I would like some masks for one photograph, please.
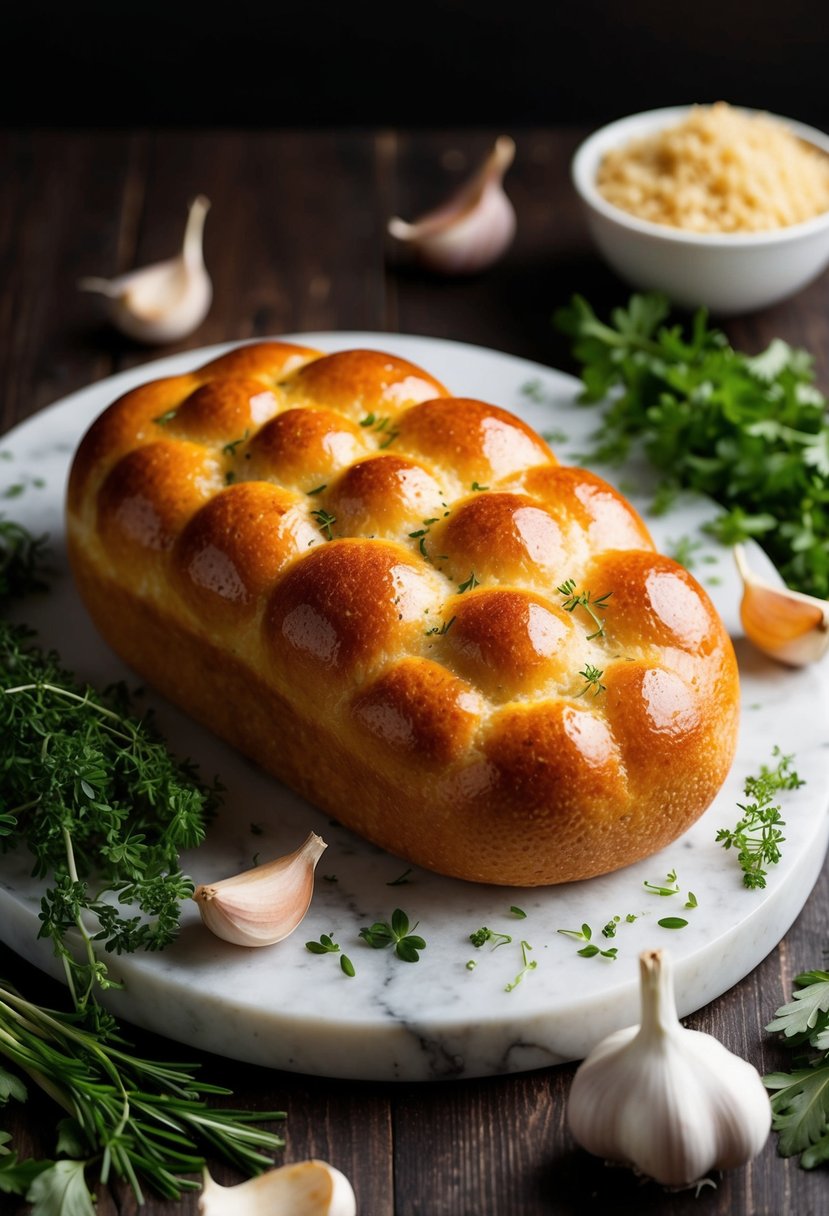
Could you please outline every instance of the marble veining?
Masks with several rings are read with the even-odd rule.
[[[627,494],[644,516],[661,550],[691,554],[693,571],[714,599],[735,642],[741,672],[742,712],[737,758],[713,807],[683,837],[658,855],[614,874],[550,889],[500,888],[464,883],[430,874],[368,844],[267,777],[157,696],[147,697],[172,748],[198,762],[204,777],[222,776],[225,803],[203,846],[182,860],[195,882],[211,881],[292,849],[313,829],[327,841],[309,914],[289,940],[260,950],[235,948],[212,937],[202,926],[194,904],[184,907],[179,939],[163,953],[109,958],[110,970],[125,986],[106,997],[117,1016],[181,1042],[265,1066],[331,1077],[416,1080],[514,1073],[580,1058],[606,1033],[638,1020],[638,952],[659,945],[674,956],[680,1015],[695,1011],[739,981],[770,952],[798,915],[821,870],[829,833],[829,661],[798,672],[782,668],[757,653],[742,636],[738,613],[739,583],[730,553],[699,530],[717,509],[697,496],[683,496],[664,518],[647,514],[653,482],[647,470],[632,460],[623,470],[595,469]],[[32,598],[19,611],[45,643],[57,647],[67,667],[96,685],[133,677],[99,640],[72,587],[62,542],[62,506],[69,461],[83,430],[115,396],[150,377],[185,370],[228,348],[221,346],[149,363],[65,398],[0,439],[0,490],[20,483],[24,490],[0,503],[2,513],[51,536],[53,574],[50,595]],[[285,336],[327,351],[362,346],[393,350],[425,367],[460,395],[477,396],[514,410],[540,431],[566,433],[560,456],[576,461],[587,447],[599,414],[574,403],[578,382],[553,370],[493,351],[448,341],[395,335],[339,333]],[[804,787],[780,795],[786,841],[764,891],[745,891],[735,857],[715,842],[716,829],[735,825],[745,779],[771,761],[774,746],[793,754]],[[36,941],[40,886],[31,879],[29,857],[15,852],[0,858],[0,938],[52,975],[59,975],[49,944]],[[428,944],[417,964],[402,962],[389,950],[373,950],[359,938],[360,927],[390,917],[395,906],[405,910]],[[582,942],[559,932],[588,923],[599,946],[618,948],[617,959],[578,957]],[[354,979],[341,972],[338,955],[312,955],[304,945],[324,933],[330,934],[355,965]],[[468,937],[483,925],[513,940],[476,949]],[[644,883],[660,884],[675,869],[681,893],[667,898],[650,893]],[[656,925],[667,914],[687,918],[687,928],[671,932]],[[752,547],[752,565],[774,577],[761,551]],[[600,931],[615,915],[621,917],[612,940]],[[684,909],[689,890],[699,906]],[[771,1020],[774,1001],[758,1017]]]

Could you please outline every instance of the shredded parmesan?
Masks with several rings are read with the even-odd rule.
[[[596,186],[608,201],[643,220],[701,233],[731,233],[764,231],[796,224],[829,210],[829,156],[798,138],[783,122],[761,112],[748,113],[719,102],[710,106],[695,105],[681,124],[633,141],[605,155],[599,167]]]

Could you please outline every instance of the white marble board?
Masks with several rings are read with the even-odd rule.
[[[699,531],[717,508],[687,495],[663,518],[649,515],[651,480],[643,467],[595,470],[620,487],[643,513],[661,550],[671,552],[683,536],[693,541],[693,571],[713,597],[734,640],[740,664],[743,704],[738,752],[732,771],[712,807],[685,836],[651,859],[608,876],[559,887],[524,889],[472,885],[412,869],[403,885],[390,885],[408,869],[404,862],[364,842],[290,793],[154,695],[148,698],[173,749],[196,760],[206,778],[219,775],[226,788],[223,809],[202,848],[184,858],[184,868],[197,882],[214,880],[294,849],[312,828],[328,842],[311,907],[299,930],[277,946],[254,950],[228,946],[205,931],[193,904],[184,906],[180,936],[167,951],[109,959],[110,969],[125,985],[106,998],[116,1015],[139,1026],[228,1057],[290,1071],[341,1078],[422,1080],[515,1073],[582,1057],[604,1034],[638,1020],[638,952],[660,945],[674,958],[680,1014],[694,1012],[738,982],[772,950],[803,907],[823,864],[829,828],[829,667],[826,662],[798,672],[764,660],[742,637],[738,611],[740,589],[731,554]],[[26,602],[24,617],[78,676],[100,686],[117,679],[136,680],[99,640],[75,593],[63,554],[62,500],[71,454],[87,425],[116,396],[148,378],[182,372],[228,349],[227,344],[156,360],[92,385],[44,410],[0,440],[0,513],[50,535],[55,568],[50,594]],[[492,350],[436,338],[360,332],[279,335],[327,351],[360,346],[393,351],[422,365],[457,394],[491,401],[516,412],[542,432],[560,431],[568,438],[551,440],[562,462],[578,463],[599,420],[598,410],[576,404],[579,382],[549,368]],[[735,857],[715,842],[716,830],[735,823],[746,777],[771,761],[774,745],[792,754],[805,786],[780,796],[787,833],[782,858],[762,892],[744,890]],[[30,857],[20,851],[0,858],[0,937],[18,953],[57,977],[59,972],[48,944],[36,940],[41,886],[29,877]],[[428,944],[418,963],[408,963],[359,941],[360,927],[390,916],[395,907],[404,908]],[[581,943],[558,933],[587,923],[600,945],[618,947],[617,959],[579,957]],[[355,965],[354,979],[342,973],[335,955],[313,956],[304,943],[330,932]],[[468,935],[483,925],[513,938],[496,949],[472,947]],[[673,869],[682,893],[668,898],[650,894],[644,883],[661,883]],[[665,915],[684,916],[687,928],[671,931],[656,924]],[[523,967],[522,940],[536,966],[508,991]],[[616,914],[623,918],[611,943],[599,931]],[[759,548],[750,549],[759,572],[775,577]],[[694,891],[699,907],[683,910],[688,891]],[[527,912],[521,921],[509,911],[513,904]],[[13,497],[2,497],[13,486],[25,487]]]

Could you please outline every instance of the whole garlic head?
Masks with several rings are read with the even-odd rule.
[[[426,268],[444,275],[474,274],[492,264],[506,251],[513,239],[516,228],[515,210],[503,187],[503,179],[515,156],[515,143],[509,136],[500,136],[477,172],[440,206],[409,223],[396,216],[388,222],[388,231],[393,237],[410,246],[417,260]]]
[[[759,1074],[750,1063],[731,1053],[712,1035],[684,1028],[677,1017],[670,962],[664,951],[654,950],[640,954],[642,1024],[615,1032],[598,1044],[577,1069],[568,1098],[567,1118],[572,1135],[581,1146],[599,1157],[631,1166],[665,1186],[687,1186],[701,1180],[711,1169],[729,1169],[745,1163],[762,1150],[771,1130],[771,1104]]]
[[[110,320],[124,334],[145,344],[161,344],[177,341],[193,332],[204,321],[212,302],[212,282],[205,266],[203,252],[203,229],[210,202],[203,196],[199,196],[191,203],[180,253],[175,257],[137,269],[111,279],[87,276],[78,283],[80,289],[101,294],[105,299]]]
[[[344,1174],[324,1161],[312,1159],[275,1168],[235,1186],[224,1187],[214,1181],[208,1171],[204,1171],[203,1184],[198,1207],[200,1216],[356,1216],[356,1199],[350,1183]]]

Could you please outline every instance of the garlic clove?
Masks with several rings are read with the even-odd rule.
[[[712,1169],[724,1170],[743,1164],[761,1152],[771,1131],[771,1104],[759,1074],[748,1062],[731,1053],[714,1036],[682,1027],[676,1011],[670,961],[665,951],[653,950],[640,954],[641,1024],[615,1032],[598,1044],[577,1069],[568,1098],[567,1119],[572,1135],[583,1148],[602,1158],[630,1166],[663,1185],[681,1187],[697,1183]]]
[[[513,205],[503,189],[503,179],[514,158],[516,145],[509,136],[500,136],[477,172],[440,206],[428,212],[411,224],[395,216],[388,222],[388,231],[396,239],[410,246],[417,260],[428,269],[446,275],[475,273],[494,263],[508,248],[515,234],[516,216]]]
[[[153,345],[176,341],[194,331],[204,320],[212,302],[212,282],[205,266],[203,254],[203,235],[205,219],[210,206],[209,199],[198,195],[190,205],[181,251],[177,256],[112,278],[87,277],[79,281],[78,289],[100,293],[105,299],[109,318],[120,331],[138,341]]]
[[[763,653],[785,665],[795,667],[805,666],[822,658],[829,648],[829,602],[783,587],[776,587],[758,577],[749,567],[744,547],[738,544],[734,548],[735,561],[743,583],[743,594],[740,607],[741,621],[747,637]]]
[[[255,947],[275,944],[290,935],[299,925],[307,912],[313,894],[315,868],[327,845],[319,836],[311,831],[301,846],[292,853],[214,883],[197,885],[192,896],[198,907],[203,922],[210,931],[225,941],[242,946]]]
[[[350,1183],[344,1174],[324,1161],[312,1159],[273,1169],[235,1186],[225,1187],[215,1182],[206,1169],[203,1175],[203,1184],[198,1206],[199,1216],[356,1216],[356,1199]]]

